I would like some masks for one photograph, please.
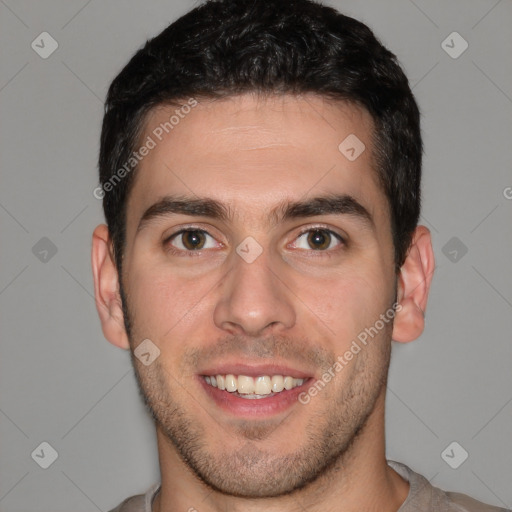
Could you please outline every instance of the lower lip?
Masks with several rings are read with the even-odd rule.
[[[292,389],[273,394],[265,398],[255,399],[247,399],[241,398],[233,393],[219,389],[208,384],[202,376],[198,376],[201,384],[206,392],[221,409],[236,416],[249,418],[270,416],[278,414],[290,408],[298,402],[298,396],[306,389],[310,379],[306,379],[302,385]]]

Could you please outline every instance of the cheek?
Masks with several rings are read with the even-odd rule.
[[[299,297],[304,296],[308,297],[306,304],[321,321],[318,326],[328,332],[338,352],[351,343],[361,331],[375,323],[379,316],[389,308],[393,301],[393,285],[389,278],[389,271],[385,273],[378,265],[371,269],[366,268],[364,273],[359,266],[355,265],[345,268],[340,272],[335,272],[327,279],[323,279],[322,282],[316,281],[314,288],[311,283],[302,287],[302,291],[298,293]]]
[[[134,261],[127,272],[129,287],[129,301],[130,307],[135,316],[137,330],[140,335],[166,343],[170,343],[174,339],[182,339],[186,335],[190,336],[197,335],[200,329],[207,324],[204,317],[208,303],[208,295],[213,294],[217,278],[211,274],[193,278],[185,278],[179,275],[167,265],[160,265],[152,261]]]

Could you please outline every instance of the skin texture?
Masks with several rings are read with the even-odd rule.
[[[372,119],[364,110],[344,102],[329,102],[315,95],[259,97],[249,94],[227,99],[201,101],[141,162],[128,203],[126,243],[122,282],[127,318],[123,317],[119,278],[113,260],[107,227],[98,225],[93,236],[92,261],[97,305],[105,337],[114,345],[133,351],[143,339],[149,339],[160,349],[160,356],[148,367],[132,356],[140,388],[156,420],[162,487],[153,510],[281,510],[337,510],[342,503],[344,511],[396,511],[407,497],[408,485],[385,462],[384,410],[385,394],[392,339],[406,343],[421,335],[434,262],[429,231],[423,225],[416,229],[410,251],[398,277],[395,272],[388,203],[376,179],[371,149]],[[278,413],[247,418],[222,409],[205,390],[200,375],[222,364],[280,364],[308,375],[314,383],[349,349],[353,340],[391,308],[396,299],[401,305],[394,318],[306,405],[296,402]],[[371,223],[354,214],[323,214],[305,218],[279,219],[278,211],[285,204],[332,194],[350,195],[371,214]],[[176,214],[155,217],[136,230],[145,211],[164,197],[172,195],[194,199],[211,198],[226,206],[227,219]],[[200,251],[185,251],[185,237],[168,238],[184,227],[208,232]],[[355,134],[367,148],[351,162],[337,148],[349,134]],[[250,235],[263,251],[252,263],[247,263],[235,250]],[[143,140],[176,109],[163,106],[153,111],[147,120]],[[324,247],[314,250],[308,242],[307,230],[321,230]],[[344,242],[330,236],[324,230],[339,234]]]

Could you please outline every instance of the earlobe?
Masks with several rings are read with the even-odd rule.
[[[393,340],[400,342],[408,342],[417,339],[423,331],[425,322],[425,314],[430,287],[435,265],[430,232],[425,226],[418,226],[415,230],[407,256],[398,276],[398,301],[401,306],[394,319]]]
[[[111,241],[107,226],[102,224],[96,227],[93,234],[92,243],[91,259],[93,274],[96,306],[100,319],[104,335],[108,341],[114,345],[124,349],[130,349],[128,337],[125,330],[121,300],[119,292],[119,280],[117,269],[111,253]]]

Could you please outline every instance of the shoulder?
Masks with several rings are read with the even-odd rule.
[[[398,512],[416,512],[420,511],[429,512],[433,511],[440,512],[512,512],[509,510],[485,504],[467,495],[455,492],[448,492],[436,487],[432,486],[426,478],[412,470],[404,464],[388,460],[388,465],[392,467],[400,476],[410,484],[409,494],[405,501],[400,508]]]
[[[510,510],[489,505],[476,500],[467,495],[454,492],[445,492],[446,499],[447,503],[451,504],[454,511],[459,512],[510,512]]]
[[[108,512],[145,512],[144,507],[144,495],[140,495],[134,496],[126,499],[116,507]]]
[[[108,512],[151,512],[151,508],[152,502],[159,490],[160,486],[159,484],[154,484],[146,493],[142,494],[133,496],[126,499],[116,507]]]

